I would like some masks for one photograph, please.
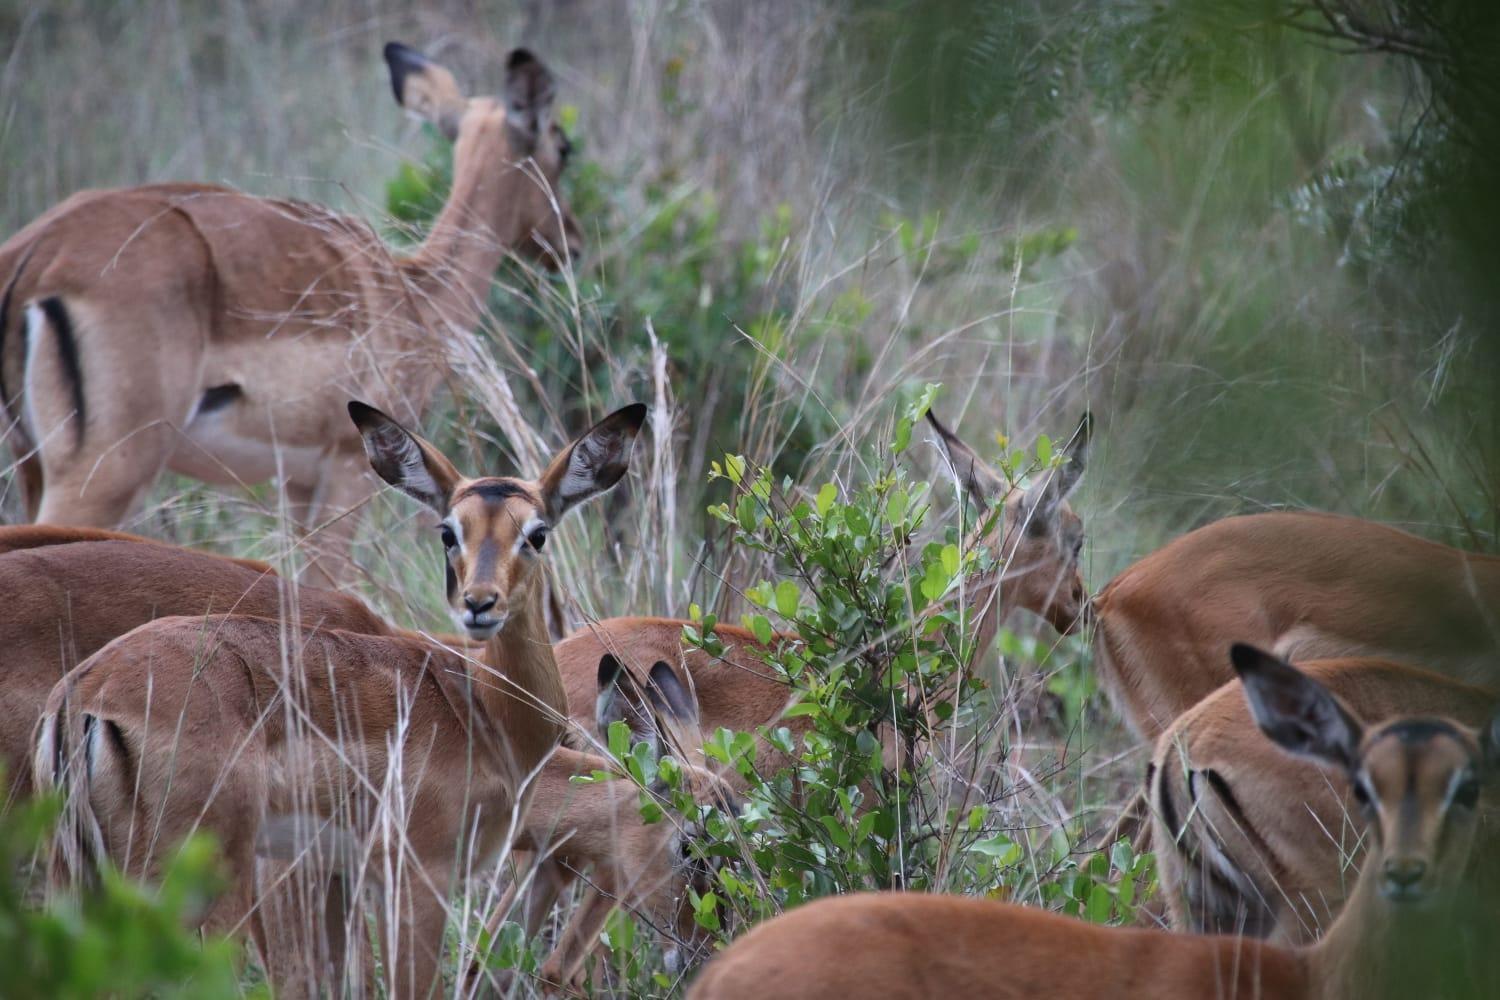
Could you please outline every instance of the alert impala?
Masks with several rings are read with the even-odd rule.
[[[395,253],[362,221],[307,203],[256,197],[202,184],[170,183],[75,194],[0,245],[0,406],[34,521],[113,528],[125,519],[165,468],[224,486],[281,479],[293,517],[308,528],[368,496],[359,444],[342,411],[345,397],[371,398],[414,421],[424,412],[445,372],[446,346],[455,331],[472,330],[481,313],[493,272],[507,252],[521,251],[564,262],[577,252],[578,228],[556,188],[569,143],[552,118],[555,85],[549,71],[526,49],[509,54],[504,97],[465,97],[451,72],[411,48],[393,42],[384,49],[396,100],[455,142],[452,192],[422,246],[409,256]],[[351,525],[346,517],[325,533],[329,559],[340,560]],[[309,580],[327,581],[339,567],[315,564]]]
[[[611,487],[622,477],[646,407],[634,405],[610,415],[560,453],[537,480],[462,477],[440,452],[374,408],[353,402],[348,406],[377,474],[439,514],[450,609],[472,640],[486,644],[480,661],[407,636],[375,636],[321,629],[288,632],[280,621],[242,617],[170,618],[144,626],[102,648],[53,691],[38,729],[34,766],[38,786],[66,788],[70,807],[61,847],[72,871],[88,871],[91,860],[107,856],[129,873],[152,875],[188,833],[199,829],[215,833],[229,869],[229,887],[204,913],[203,926],[223,932],[248,922],[265,950],[268,936],[255,924],[255,852],[270,826],[332,827],[369,847],[361,873],[384,888],[380,930],[388,994],[425,997],[434,985],[451,891],[466,862],[498,851],[526,807],[532,777],[560,742],[567,708],[544,619],[540,567],[548,532],[570,509]]]
[[[1306,760],[1288,760],[1261,737],[1236,683],[1227,684],[1187,711],[1159,738],[1147,775],[1152,811],[1152,836],[1161,887],[1174,927],[1265,936],[1285,944],[1312,941],[1346,905],[1365,846],[1366,816],[1360,802],[1367,790],[1349,784],[1344,773]],[[1479,727],[1496,707],[1497,695],[1423,670],[1377,660],[1347,659],[1304,662],[1298,668],[1331,692],[1358,718],[1375,724],[1413,713],[1449,718]],[[1494,828],[1480,844],[1485,856],[1496,849]]]
[[[1351,901],[1326,935],[1312,947],[1288,948],[1234,935],[1165,934],[1154,930],[1103,927],[1033,908],[987,900],[916,893],[864,894],[821,900],[769,921],[734,943],[707,968],[688,994],[691,1000],[865,996],[941,997],[980,994],[998,999],[1049,996],[1169,999],[1211,997],[1340,1000],[1380,1000],[1414,996],[1495,996],[1500,980],[1491,927],[1464,934],[1465,876],[1474,848],[1478,791],[1500,768],[1500,716],[1479,732],[1448,719],[1408,717],[1366,727],[1320,684],[1253,646],[1235,646],[1232,659],[1257,724],[1284,751],[1323,763],[1367,790],[1372,846]]]

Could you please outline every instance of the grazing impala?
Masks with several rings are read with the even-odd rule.
[[[1065,450],[1067,462],[1028,489],[1017,488],[989,467],[930,411],[927,417],[940,438],[953,471],[981,512],[997,502],[1003,510],[991,537],[983,540],[993,551],[997,567],[982,584],[973,601],[982,616],[976,636],[976,650],[988,649],[1005,611],[1023,607],[1048,621],[1060,634],[1069,634],[1085,622],[1089,603],[1078,565],[1084,539],[1083,523],[1066,501],[1082,479],[1092,422],[1086,413]]]
[[[495,854],[525,808],[530,778],[558,744],[567,709],[542,610],[541,559],[548,532],[570,509],[610,488],[622,477],[646,407],[634,405],[610,415],[560,453],[537,480],[463,476],[434,448],[370,406],[348,405],[376,473],[440,515],[450,609],[473,641],[486,643],[479,663],[406,636],[371,636],[333,630],[288,631],[279,621],[244,617],[171,618],[144,626],[101,649],[54,689],[38,728],[33,769],[39,786],[67,788],[70,808],[61,848],[75,870],[104,855],[131,873],[156,874],[167,852],[197,828],[216,834],[230,874],[229,888],[203,915],[206,929],[233,929],[253,920],[255,850],[268,831],[291,822],[331,827],[365,846],[363,873],[383,887],[386,901],[380,911],[388,994],[425,997],[435,984],[450,891],[468,863]]]
[[[1258,726],[1283,749],[1340,771],[1367,795],[1372,848],[1350,903],[1324,938],[1308,948],[1286,948],[1239,936],[1166,934],[1151,930],[1102,927],[1033,908],[978,899],[911,893],[865,894],[825,900],[798,908],[753,930],[711,963],[689,993],[691,1000],[870,996],[939,997],[981,994],[993,998],[1067,997],[1370,1000],[1413,996],[1488,997],[1498,995],[1493,926],[1469,924],[1464,881],[1475,838],[1476,808],[1481,782],[1492,782],[1500,762],[1500,716],[1479,733],[1449,719],[1408,717],[1366,728],[1328,691],[1289,665],[1250,646],[1234,646],[1233,661]]]
[[[1324,513],[1277,512],[1225,518],[1182,536],[1123,571],[1094,598],[1096,669],[1117,710],[1139,738],[1153,740],[1182,713],[1232,678],[1223,655],[1232,641],[1248,641],[1296,661],[1365,655],[1426,668],[1467,683],[1500,688],[1500,559],[1452,549],[1377,523]]]
[[[1152,807],[1152,837],[1162,889],[1174,927],[1265,936],[1282,943],[1310,942],[1339,912],[1349,895],[1364,843],[1366,820],[1360,805],[1361,786],[1350,786],[1343,774],[1303,760],[1287,760],[1260,736],[1236,683],[1216,691],[1182,715],[1158,741],[1147,778]],[[1480,726],[1496,707],[1497,695],[1429,672],[1375,659],[1307,661],[1298,667],[1334,694],[1358,718],[1374,724],[1416,712]],[[1495,829],[1479,842],[1485,856],[1495,851]]]
[[[306,203],[258,198],[220,187],[173,183],[75,194],[0,245],[0,406],[34,521],[113,527],[125,518],[164,468],[226,486],[281,478],[294,516],[306,526],[367,496],[359,442],[344,419],[342,400],[353,394],[375,399],[416,420],[442,379],[449,331],[469,331],[478,320],[496,264],[513,248],[566,260],[576,249],[577,227],[556,189],[569,142],[552,120],[553,78],[525,49],[510,53],[504,97],[464,97],[451,72],[404,45],[391,43],[385,51],[396,99],[455,141],[453,191],[422,247],[408,257],[393,253],[366,223]],[[329,559],[342,552],[348,519],[329,535]],[[329,579],[327,567],[308,579]]]

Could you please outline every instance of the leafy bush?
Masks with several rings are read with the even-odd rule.
[[[1009,750],[995,730],[997,690],[970,669],[978,624],[969,595],[977,576],[994,568],[992,550],[965,540],[972,533],[954,523],[924,543],[933,487],[908,475],[903,458],[937,388],[930,385],[897,417],[884,464],[865,485],[847,490],[828,482],[811,496],[736,455],[713,464],[712,478],[729,484],[734,498],[710,508],[710,515],[730,526],[734,544],[769,556],[779,573],[746,591],[756,610],[743,622],[766,647],[765,662],[790,689],[786,721],[753,734],[716,731],[704,749],[709,757],[735,769],[750,786],[740,824],[724,826],[707,853],[743,861],[720,870],[718,892],[694,900],[700,923],[711,930],[729,930],[721,910],[753,922],[817,896],[872,889],[958,891],[1032,900],[1097,921],[1128,921],[1135,910],[1137,882],[1150,882],[1150,862],[1121,842],[1105,853],[1080,856],[1063,830],[1037,845],[1008,826],[1003,762]],[[1016,481],[1062,460],[1042,438],[1034,454],[1017,451],[1001,464]],[[714,618],[694,607],[685,640],[713,654],[722,652]],[[1075,722],[1092,690],[1067,669],[1058,674],[1069,720]],[[979,512],[972,524],[988,532],[999,515],[998,507]],[[763,747],[791,765],[766,765]],[[1016,651],[1023,645],[1004,632],[1003,642]]]
[[[113,871],[104,871],[99,887],[79,898],[40,908],[27,896],[24,863],[42,853],[60,812],[56,800],[41,799],[12,807],[0,824],[0,944],[0,996],[22,1000],[29,998],[159,997],[226,998],[268,996],[262,989],[243,990],[240,980],[240,945],[225,939],[203,940],[186,926],[188,915],[200,910],[219,887],[215,847],[205,838],[194,839],[183,847],[157,887],[148,891]]]

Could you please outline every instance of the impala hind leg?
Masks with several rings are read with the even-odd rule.
[[[39,445],[41,491],[35,519],[43,523],[116,528],[138,504],[165,468],[176,441],[175,424],[188,414],[196,384],[199,353],[184,343],[155,350],[162,326],[146,318],[147,335],[137,338],[98,324],[87,304],[54,296],[29,304],[26,310],[27,354],[25,364],[23,409],[28,437]],[[135,345],[127,355],[122,344]]]

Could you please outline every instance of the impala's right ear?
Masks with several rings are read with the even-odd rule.
[[[453,490],[463,478],[445,456],[425,440],[411,433],[381,411],[359,401],[349,401],[347,410],[361,434],[366,454],[374,471],[386,482],[445,516]]]
[[[432,123],[451,141],[456,139],[467,101],[451,72],[416,50],[398,42],[391,42],[384,47],[384,56],[390,72],[393,91],[398,104],[408,111]]]
[[[948,428],[929,410],[926,415],[929,422],[939,436],[948,460],[959,480],[976,505],[982,508],[987,506],[990,501],[1004,496],[1007,490],[1004,480],[987,466],[970,447]]]
[[[1236,643],[1230,650],[1231,661],[1242,682],[1253,717],[1263,732],[1285,750],[1351,771],[1357,766],[1362,727],[1331,692],[1286,661],[1248,644]]]
[[[637,402],[607,416],[555,457],[540,479],[542,496],[549,516],[554,522],[574,506],[613,487],[625,474],[636,437],[645,420],[647,407]]]
[[[595,711],[595,723],[601,737],[607,742],[609,728],[614,722],[624,721],[630,730],[634,741],[649,743],[654,758],[660,755],[660,738],[639,687],[630,673],[614,655],[605,652],[601,658],[598,669]]]
[[[515,138],[518,152],[530,153],[535,149],[536,143],[550,117],[556,89],[552,73],[529,49],[517,48],[507,57],[505,95],[507,124]]]

